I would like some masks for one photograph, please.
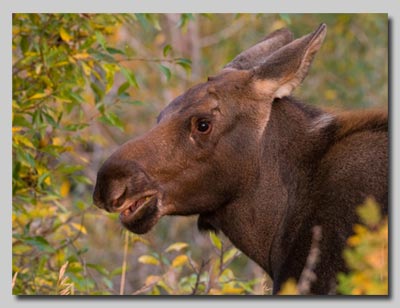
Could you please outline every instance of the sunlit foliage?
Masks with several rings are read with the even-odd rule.
[[[340,273],[338,277],[339,281],[338,291],[342,294],[353,295],[388,295],[388,221],[387,217],[382,217],[379,206],[372,199],[368,199],[364,205],[359,207],[358,211],[362,223],[354,225],[354,235],[347,240],[348,246],[343,253],[344,258],[350,269],[350,273]]]

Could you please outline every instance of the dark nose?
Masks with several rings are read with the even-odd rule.
[[[143,191],[149,186],[150,182],[149,178],[139,165],[136,162],[119,159],[112,156],[106,160],[98,172],[95,187],[93,194],[93,201],[96,206],[107,211],[112,212],[116,211],[123,203],[125,199]]]

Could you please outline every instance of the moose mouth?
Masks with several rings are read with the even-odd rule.
[[[148,232],[151,228],[158,220],[158,199],[156,194],[141,197],[138,199],[133,201],[129,201],[125,207],[124,205],[120,211],[119,218],[124,227],[134,233],[142,234]]]

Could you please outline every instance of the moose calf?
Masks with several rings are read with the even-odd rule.
[[[371,195],[382,207],[383,213],[387,213],[388,195],[388,123],[386,111],[359,111],[343,113],[331,113],[306,105],[291,97],[291,93],[304,79],[316,53],[322,45],[327,29],[322,23],[314,32],[294,40],[291,32],[286,29],[277,30],[256,45],[241,53],[220,72],[203,83],[194,86],[172,101],[159,115],[157,125],[142,137],[126,142],[111,155],[99,170],[93,198],[97,206],[111,212],[120,212],[120,222],[130,231],[141,234],[148,232],[163,215],[198,215],[199,230],[221,230],[233,244],[263,268],[273,280],[273,293],[277,293],[288,278],[299,279],[310,251],[313,226],[319,226],[322,235],[318,247],[320,254],[314,269],[315,278],[312,282],[310,292],[314,294],[327,294],[333,290],[337,273],[346,270],[342,251],[357,219],[355,208]]]

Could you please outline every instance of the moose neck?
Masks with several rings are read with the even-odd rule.
[[[261,171],[260,176],[251,188],[246,188],[246,193],[232,203],[225,206],[214,214],[214,226],[222,231],[232,242],[236,246],[257,263],[273,278],[272,269],[280,268],[282,260],[286,258],[285,253],[281,248],[283,237],[291,236],[285,232],[285,226],[289,226],[294,231],[301,227],[302,219],[297,215],[303,207],[300,201],[306,199],[302,197],[311,183],[316,165],[327,148],[330,127],[334,127],[332,117],[319,110],[305,106],[290,97],[274,101],[269,121],[265,129],[260,151]],[[289,243],[295,239],[285,238],[285,243]]]

